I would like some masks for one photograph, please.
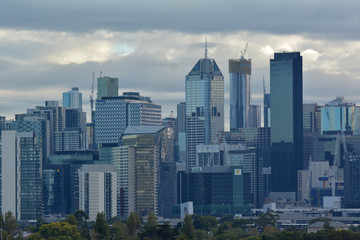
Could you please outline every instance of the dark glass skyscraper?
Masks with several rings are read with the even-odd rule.
[[[199,144],[208,144],[218,142],[222,137],[224,126],[224,80],[223,75],[214,59],[207,58],[207,48],[205,51],[205,57],[199,60],[186,77],[186,138],[187,168],[190,169],[196,166],[196,146]]]
[[[303,139],[303,126],[302,122],[303,116],[302,77],[302,57],[299,52],[284,52],[282,53],[275,53],[274,58],[270,60],[270,75],[271,109],[271,131],[272,155],[272,191],[279,192],[297,192],[297,170],[302,169]]]
[[[229,66],[230,88],[230,129],[233,129],[249,127],[250,116],[251,92],[250,84],[251,68],[251,60],[244,59],[243,56],[239,59],[229,59]]]

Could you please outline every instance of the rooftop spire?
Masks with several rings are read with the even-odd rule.
[[[207,37],[206,35],[205,44],[205,53],[204,54],[206,60],[207,58]]]

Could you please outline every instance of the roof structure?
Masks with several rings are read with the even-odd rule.
[[[124,133],[124,135],[128,135],[143,134],[154,134],[169,126],[165,126],[159,125],[161,126],[131,126],[127,127]]]

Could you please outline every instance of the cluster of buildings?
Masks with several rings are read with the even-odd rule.
[[[97,79],[97,99],[92,101],[91,123],[86,123],[86,116],[82,109],[82,95],[76,86],[64,94],[62,106],[56,101],[46,101],[44,105],[29,109],[24,113],[15,115],[14,121],[0,117],[1,134],[0,157],[1,162],[0,193],[1,212],[12,211],[18,220],[35,220],[45,216],[70,214],[79,209],[84,210],[92,221],[98,212],[104,212],[107,217],[127,218],[132,211],[144,216],[152,212],[164,218],[180,217],[183,203],[188,203],[194,213],[205,215],[250,214],[251,209],[261,208],[264,203],[273,202],[280,204],[303,204],[333,208],[359,208],[360,204],[358,179],[360,175],[360,137],[359,106],[340,97],[324,105],[303,104],[303,76],[302,57],[299,52],[289,52],[275,53],[270,62],[270,94],[265,91],[263,109],[251,103],[251,59],[229,59],[230,100],[230,132],[224,131],[224,77],[215,60],[208,57],[206,48],[204,58],[200,59],[185,77],[186,100],[177,105],[177,116],[162,119],[161,106],[137,92],[118,93],[118,79],[104,76]]]

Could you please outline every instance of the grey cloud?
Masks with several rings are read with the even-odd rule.
[[[150,31],[155,29],[164,30],[171,30],[192,33],[203,33],[243,31],[256,31],[279,34],[314,34],[322,37],[347,38],[354,39],[359,37],[359,32],[355,30],[360,28],[359,14],[358,13],[360,4],[356,1],[314,1],[242,1],[229,0],[225,1],[168,1],[164,0],[158,1],[49,1],[42,0],[24,1],[8,1],[2,3],[0,11],[0,26],[4,28],[33,29],[44,29],[62,31],[93,31],[99,29],[108,29],[112,31]]]

